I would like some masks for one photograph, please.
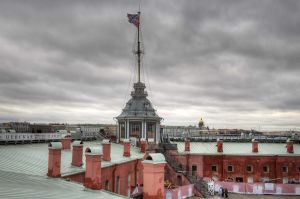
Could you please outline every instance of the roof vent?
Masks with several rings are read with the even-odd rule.
[[[99,147],[87,147],[85,151],[86,154],[93,155],[102,155],[102,149]]]
[[[61,142],[50,142],[48,145],[49,148],[56,149],[62,149],[62,145]]]
[[[142,162],[149,163],[158,164],[162,163],[166,163],[164,155],[160,153],[148,153],[150,154],[146,154],[144,157],[144,161]]]

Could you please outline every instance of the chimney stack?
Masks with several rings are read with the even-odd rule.
[[[105,161],[110,161],[111,159],[111,145],[110,140],[106,139],[105,138],[102,142],[103,152],[103,158],[101,158]]]
[[[82,157],[83,155],[83,142],[81,141],[74,141],[72,145],[73,146],[72,153],[72,161],[71,165],[79,167],[83,165]]]
[[[287,152],[290,153],[294,153],[293,141],[289,139],[287,141],[286,149],[287,147]]]
[[[143,162],[142,160],[143,170],[143,198],[146,199],[162,199],[165,197],[164,194],[164,168],[166,163],[164,155],[160,153],[150,153],[145,156],[145,160]]]
[[[189,138],[185,138],[185,142],[184,140],[185,146],[185,152],[189,152],[190,150],[190,142]]]
[[[100,147],[89,147],[85,149],[86,163],[86,168],[84,185],[87,189],[88,188],[96,190],[100,190],[102,188],[101,179],[101,161],[102,151]]]
[[[258,141],[254,139],[252,139],[252,151],[253,153],[257,153],[258,151]]]
[[[140,140],[141,145],[140,150],[141,153],[145,153],[145,151],[146,153],[147,143],[146,139],[142,138]]]
[[[126,157],[130,157],[130,140],[128,139],[124,139],[123,141],[124,149],[123,156]]]
[[[67,149],[68,150],[72,149],[71,148],[71,142],[72,140],[70,136],[69,135],[65,136],[65,137],[61,139],[62,147],[63,150]]]
[[[223,140],[218,139],[217,142],[217,152],[223,152]]]
[[[48,160],[48,171],[47,176],[52,177],[60,177],[61,175],[61,152],[62,146],[61,142],[50,142],[48,146],[49,153]]]

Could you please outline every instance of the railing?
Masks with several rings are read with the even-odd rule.
[[[208,186],[206,182],[201,178],[195,175],[194,174],[193,172],[189,171],[184,171],[183,166],[180,164],[178,164],[177,160],[173,157],[167,153],[163,150],[163,152],[162,152],[164,155],[166,160],[171,167],[177,172],[179,172],[183,174],[190,182],[190,183],[194,184],[195,188],[205,197],[209,197],[210,195],[208,192]]]
[[[109,139],[109,137],[103,132],[99,132],[95,134],[95,138],[98,140]]]
[[[252,136],[246,135],[231,134],[223,135],[196,135],[184,134],[186,135],[180,134],[163,134],[162,139],[163,140],[167,139],[173,141],[183,141],[185,137],[190,137],[188,138],[192,141],[207,142],[214,142],[218,139],[220,139],[224,141],[225,142],[249,142],[253,139],[263,143],[285,143],[287,139],[291,139],[296,143],[300,143],[300,136],[298,135],[284,135],[280,136],[272,135],[250,135]]]

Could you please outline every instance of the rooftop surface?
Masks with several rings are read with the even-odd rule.
[[[49,178],[46,176],[48,168],[48,144],[26,144],[24,145],[5,145],[0,146],[0,198],[86,198],[96,198],[100,199],[105,198],[124,198],[124,197],[103,191],[98,191],[86,190],[83,185],[71,182],[67,182],[62,179],[57,179]],[[139,149],[131,147],[131,157],[123,157],[123,145],[111,143],[111,157],[112,161],[102,161],[102,167],[106,167],[111,165],[142,158],[144,154],[139,152]],[[79,167],[71,166],[72,154],[72,150],[62,150],[61,167],[61,171],[62,175],[80,172],[85,170],[85,166]],[[86,147],[97,146],[102,147],[101,142],[84,142],[84,152]],[[83,153],[83,163],[85,163],[85,156]]]
[[[224,142],[223,145],[223,153],[218,153],[217,151],[216,142],[190,142],[190,154],[195,154],[216,155],[218,154],[223,155],[257,155],[270,156],[274,155],[291,156],[300,156],[300,145],[298,144],[294,144],[294,153],[292,154],[287,152],[286,148],[286,144],[276,143],[258,143],[258,153],[253,153],[252,150],[252,143],[234,143]],[[185,153],[184,150],[184,142],[173,142],[177,144],[179,154],[180,153]]]

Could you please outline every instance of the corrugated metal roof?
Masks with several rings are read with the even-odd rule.
[[[2,170],[21,173],[33,175],[38,175],[42,176],[46,175],[48,167],[48,144],[32,144],[30,145],[14,145],[0,146],[0,170]],[[123,157],[123,145],[111,143],[111,161],[102,161],[102,167],[106,167],[111,165],[143,158],[144,154],[139,152],[139,148],[131,147],[131,157]],[[64,174],[80,172],[85,170],[85,164],[81,167],[77,167],[71,166],[72,154],[72,150],[62,150],[61,167],[61,173]],[[101,146],[101,142],[85,142],[83,151],[88,147]],[[85,156],[83,152],[83,163],[85,163]]]
[[[81,199],[85,198],[94,199],[104,199],[111,198],[109,199],[126,198],[124,197],[102,191],[97,191],[86,189],[81,185],[76,183],[70,182],[60,179],[48,178],[44,176],[37,176],[19,173],[11,172],[0,170],[0,198],[10,199],[11,198],[16,199],[20,198],[21,199],[51,199],[64,198]]]
[[[66,182],[62,179],[57,179],[47,178],[48,162],[48,144],[29,144],[27,145],[14,145],[0,146],[0,198],[100,198],[124,198],[122,197],[101,191],[84,191],[84,186],[71,182]],[[139,152],[139,148],[131,148],[131,157],[123,157],[123,145],[111,143],[111,157],[112,161],[102,161],[102,167],[106,167],[111,165],[129,161],[142,158],[144,154]],[[62,150],[61,167],[61,172],[63,176],[69,173],[77,173],[85,170],[85,166],[81,167],[77,167],[71,166],[72,154],[72,150]],[[84,142],[84,152],[86,147],[101,146],[101,142]],[[85,163],[85,156],[83,152],[83,163]]]
[[[259,143],[258,146],[258,153],[253,153],[252,150],[252,143],[236,143],[224,142],[223,145],[223,153],[218,153],[217,151],[216,142],[190,142],[190,154],[214,154],[235,155],[264,155],[268,156],[272,155],[293,156],[300,156],[300,145],[298,144],[294,144],[294,153],[292,154],[287,152],[286,148],[286,144],[272,143]],[[184,153],[184,142],[173,142],[177,144],[179,154],[180,153]]]

